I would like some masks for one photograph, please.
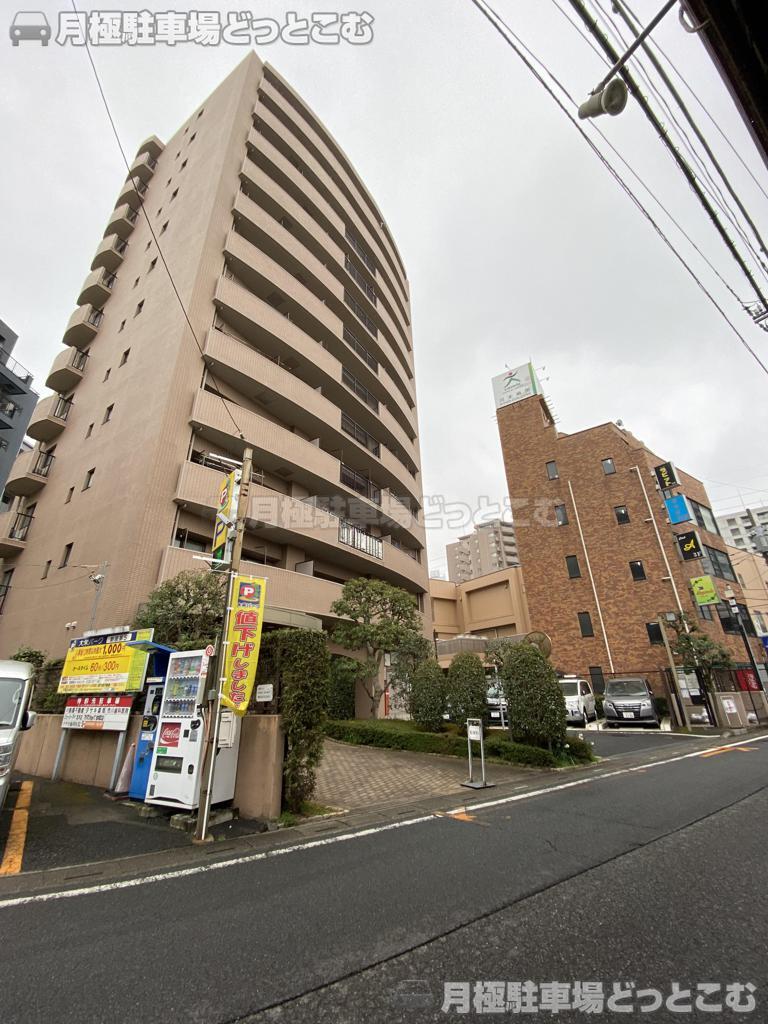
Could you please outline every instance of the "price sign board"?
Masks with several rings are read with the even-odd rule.
[[[123,731],[127,729],[134,696],[103,696],[92,696],[70,697],[66,702],[62,723],[62,729],[76,729],[104,731]]]
[[[144,629],[112,634],[102,634],[71,640],[66,657],[58,689],[58,693],[89,693],[102,694],[107,692],[118,693],[139,692],[143,686],[148,660],[148,653],[129,646],[127,642],[137,640],[152,640],[154,629]]]

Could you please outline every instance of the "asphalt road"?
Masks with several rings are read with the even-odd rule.
[[[548,792],[488,798],[505,801],[470,813],[469,820],[437,816],[352,837],[330,836],[326,843],[211,870],[47,901],[0,905],[0,989],[4,1022],[220,1022],[242,1020],[396,1022],[446,1020],[441,1010],[444,983],[490,980],[549,982],[602,981],[610,993],[614,981],[671,991],[671,984],[751,982],[757,986],[758,1010],[753,1014],[659,1012],[601,1016],[620,1020],[767,1020],[765,850],[768,839],[768,741],[755,740],[742,747],[627,772],[618,758],[593,771],[557,777]],[[566,1010],[557,1021],[592,1019]]]

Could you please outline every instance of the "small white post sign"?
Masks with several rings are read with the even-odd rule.
[[[270,702],[273,700],[274,692],[274,688],[273,684],[259,684],[256,688],[256,702]]]
[[[476,789],[492,788],[493,784],[488,783],[486,779],[483,730],[483,723],[481,719],[467,719],[466,725],[467,729],[468,757],[469,777],[468,781],[461,783],[463,787]],[[475,781],[473,774],[473,759],[472,742],[479,742],[480,746],[481,774],[481,781]]]

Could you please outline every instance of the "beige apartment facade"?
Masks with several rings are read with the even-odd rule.
[[[28,428],[36,449],[18,457],[7,482],[15,501],[0,523],[5,592],[0,620],[0,656],[28,643],[61,656],[71,636],[90,628],[128,624],[155,585],[185,569],[208,570],[198,556],[208,554],[223,470],[212,467],[208,453],[240,460],[246,444],[254,450],[254,473],[244,546],[244,570],[268,578],[266,622],[330,625],[332,604],[346,579],[368,576],[384,579],[413,593],[431,636],[408,281],[399,254],[381,213],[334,138],[279,74],[251,53],[165,144],[152,135],[140,146],[94,255],[46,383],[53,393],[39,403]],[[20,514],[30,525],[20,542],[12,529]],[[93,573],[104,576],[99,593]]]
[[[460,537],[456,542],[446,545],[448,576],[450,581],[460,583],[498,570],[520,565],[519,561],[513,524],[500,519],[477,525],[471,533]]]
[[[768,658],[768,562],[762,555],[729,546],[728,552],[744,596],[744,602],[748,610],[758,636],[766,648],[766,654]]]

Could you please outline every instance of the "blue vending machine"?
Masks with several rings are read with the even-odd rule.
[[[149,641],[139,641],[132,644],[150,653],[152,673],[146,680],[146,694],[140,731],[138,736],[132,776],[128,795],[132,799],[145,801],[151,766],[170,655],[176,649]]]

